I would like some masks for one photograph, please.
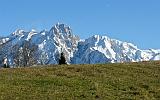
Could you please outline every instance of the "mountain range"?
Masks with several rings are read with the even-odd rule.
[[[108,63],[129,62],[136,62],[143,61],[156,60],[160,60],[160,49],[156,50],[152,49],[144,50],[139,49],[138,47],[131,43],[129,43],[110,38],[106,36],[95,35],[84,40],[81,39],[73,33],[72,29],[67,25],[58,23],[52,27],[49,31],[45,30],[38,32],[37,31],[32,29],[32,30],[27,32],[23,30],[19,29],[9,35],[5,37],[0,37],[0,55],[1,63],[3,58],[7,58],[8,60],[9,65],[13,66],[15,63],[16,53],[20,53],[20,52],[23,48],[25,43],[28,42],[29,47],[31,48],[35,46],[35,51],[33,55],[36,62],[35,64],[58,64],[60,53],[64,53],[66,60],[68,64],[89,64],[104,63]]]

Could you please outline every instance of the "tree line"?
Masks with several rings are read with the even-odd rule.
[[[38,46],[34,44],[29,41],[24,41],[24,42],[20,47],[18,44],[13,46],[11,44],[7,43],[7,45],[5,42],[5,45],[1,44],[0,47],[0,53],[1,61],[0,59],[1,65],[1,66],[5,68],[9,68],[9,64],[8,60],[6,56],[7,55],[11,56],[13,59],[13,66],[16,67],[29,67],[35,65],[39,64],[38,63],[37,61],[38,57],[42,57],[41,59],[42,61],[41,60],[42,63],[40,64],[45,64],[42,62],[44,62],[43,60],[46,58],[42,58],[46,56],[43,55],[43,52],[39,53],[37,52],[38,50]],[[65,57],[63,52],[61,52],[58,62],[60,64],[67,64],[66,61]],[[6,50],[4,50],[4,46],[6,49],[6,46],[11,49],[8,50],[10,50],[10,54],[7,54]]]

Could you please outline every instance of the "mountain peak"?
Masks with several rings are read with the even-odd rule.
[[[35,29],[31,29],[31,32],[37,32],[37,30]]]
[[[22,35],[25,31],[21,29],[17,29],[16,31],[11,34],[13,35]]]

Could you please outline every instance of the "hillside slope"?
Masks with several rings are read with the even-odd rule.
[[[106,100],[160,100],[160,62],[147,62],[135,63],[113,64],[108,64],[86,65],[65,65],[57,66],[59,65],[42,66],[27,68],[18,68],[4,69],[0,69],[0,99],[3,100],[31,100],[29,99],[36,100],[57,100],[55,99],[61,100],[65,99],[66,100],[84,100],[82,99],[89,100],[99,99]]]

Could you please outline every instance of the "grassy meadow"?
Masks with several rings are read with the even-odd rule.
[[[79,65],[56,65],[42,66],[22,68],[0,68],[0,100],[160,100],[160,64],[159,60],[154,62],[145,62],[135,63],[111,64]]]

